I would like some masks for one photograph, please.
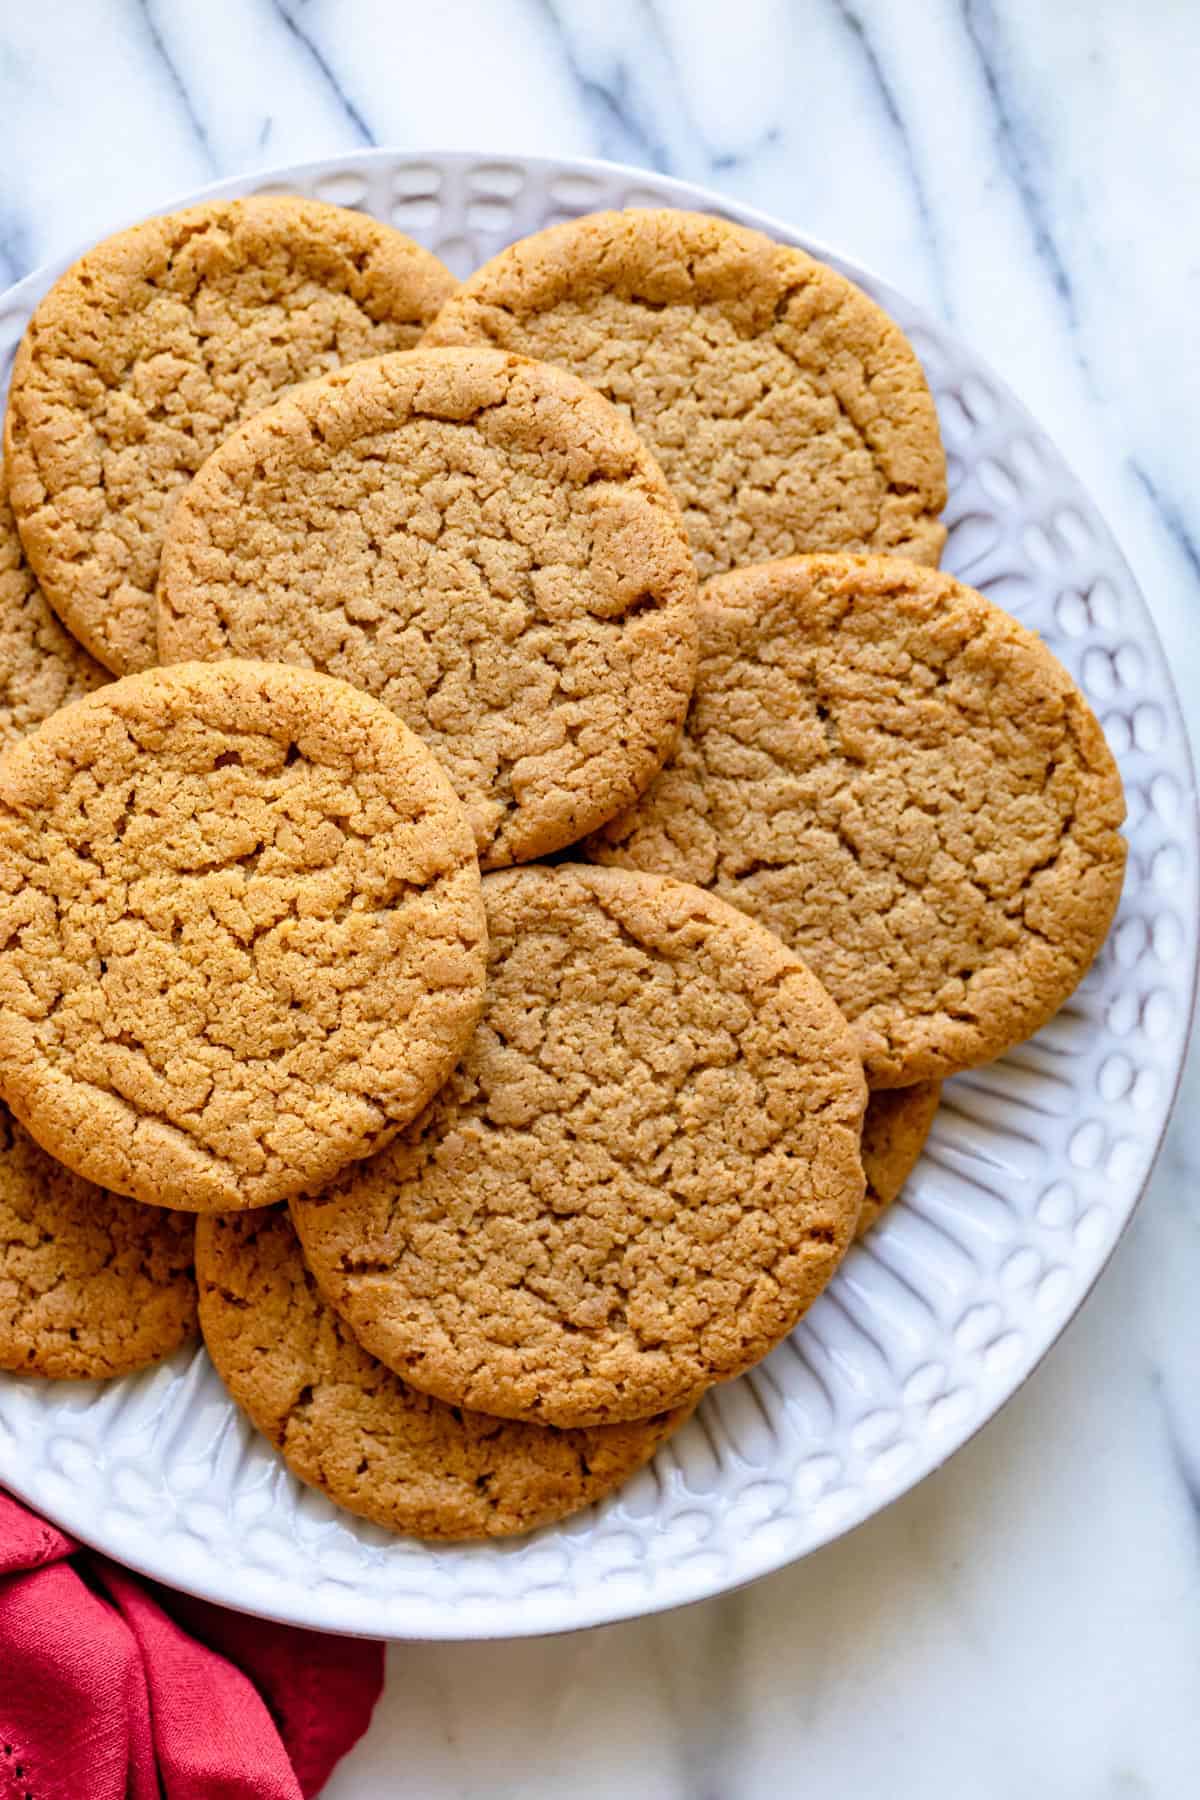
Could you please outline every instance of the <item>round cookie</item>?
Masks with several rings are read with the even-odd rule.
[[[65,629],[45,601],[22,550],[8,499],[4,470],[0,466],[0,749],[21,737],[62,706],[89,693],[110,679],[108,674]]]
[[[864,1118],[861,1153],[866,1181],[866,1190],[856,1235],[861,1239],[889,1205],[897,1198],[921,1154],[940,1101],[941,1083],[933,1080],[902,1089],[878,1090],[870,1094]]]
[[[85,1178],[143,1201],[192,1210],[235,1209],[283,1198],[377,1148],[421,1108],[456,1062],[482,1006],[485,926],[469,827],[435,758],[385,708],[344,684],[311,672],[234,662],[149,671],[111,684],[54,716],[0,757],[0,1092],[41,1145]]]
[[[180,1214],[144,1206],[98,1188],[65,1169],[42,1150],[0,1102],[0,1368],[70,1380],[121,1376],[169,1355],[195,1332],[196,1294],[193,1273],[193,1220]]]
[[[872,1087],[906,1086],[987,1062],[1038,1030],[1069,996],[1099,950],[1120,897],[1125,857],[1122,782],[1099,725],[1073,680],[1035,634],[951,576],[886,557],[813,556],[735,572],[706,584],[701,603],[701,659],[695,696],[678,755],[633,810],[589,841],[588,854],[600,862],[661,870],[709,888],[774,930],[809,962],[852,1024]]]
[[[212,201],[137,225],[100,243],[72,267],[39,303],[15,360],[6,425],[12,500],[27,553],[50,604],[93,655],[118,674],[155,662],[153,595],[163,530],[177,497],[206,456],[236,424],[291,386],[350,360],[411,347],[455,283],[440,261],[402,234],[349,209],[274,195]]]
[[[485,868],[536,858],[571,843],[632,802],[675,745],[696,669],[696,576],[677,508],[650,456],[619,412],[568,374],[491,350],[414,352],[339,371],[249,420],[209,459],[175,513],[163,555],[157,618],[162,661],[244,655],[324,669],[380,697],[438,753],[470,815]]]
[[[849,1033],[838,1011],[805,966],[770,934],[711,896],[665,878],[566,864],[499,873],[484,879],[490,946],[485,1014],[458,1069],[424,1114],[388,1150],[292,1207],[306,1257],[322,1289],[366,1347],[413,1384],[451,1403],[556,1426],[595,1425],[647,1416],[694,1400],[707,1385],[742,1373],[787,1333],[832,1275],[854,1232],[864,1191],[859,1149],[865,1087]]]
[[[847,549],[892,552],[936,565],[944,541],[945,463],[934,405],[916,355],[900,330],[858,287],[805,253],[712,215],[665,209],[604,212],[559,224],[509,246],[453,292],[423,338],[426,344],[490,344],[568,367],[623,408],[660,464],[681,506],[701,575],[802,551]]]
[[[571,1431],[498,1419],[443,1404],[413,1389],[366,1352],[320,1294],[305,1265],[285,1208],[201,1219],[196,1230],[201,1324],[212,1360],[232,1396],[302,1480],[320,1489],[338,1504],[390,1530],[445,1541],[521,1534],[577,1511],[610,1493],[646,1462],[686,1415],[685,1411],[627,1424]]]

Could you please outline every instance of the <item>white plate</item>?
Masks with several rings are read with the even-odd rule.
[[[201,1349],[116,1384],[58,1384],[0,1376],[0,1480],[67,1529],[156,1579],[231,1605],[307,1625],[384,1637],[470,1638],[556,1631],[619,1619],[711,1595],[800,1557],[888,1504],[944,1460],[1003,1405],[1053,1343],[1102,1270],[1144,1187],[1169,1114],[1185,1049],[1196,979],[1198,842],[1194,779],[1182,720],[1155,630],[1131,575],[1096,509],[1033,420],[980,361],[890,287],[783,225],[687,185],[603,163],[372,151],[223,184],[182,200],[255,191],[298,192],[362,208],[413,233],[463,274],[512,239],[563,217],[612,205],[680,205],[717,211],[823,255],[878,299],[911,335],[936,397],[951,466],[946,564],[1039,631],[1086,689],[1122,766],[1129,806],[1130,867],[1118,919],[1096,966],[1070,1003],[1037,1038],[999,1063],[950,1083],[916,1176],[865,1246],[856,1248],[796,1333],[749,1376],[710,1394],[691,1424],[611,1502],[510,1545],[433,1549],[360,1523],[300,1485],[232,1407]],[[0,387],[31,308],[67,262],[37,272],[0,299]]]

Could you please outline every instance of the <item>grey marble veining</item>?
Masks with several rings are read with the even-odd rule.
[[[869,265],[947,319],[1017,388],[1070,458],[1110,520],[1155,610],[1194,729],[1200,729],[1200,492],[1194,473],[1200,366],[1193,342],[1200,301],[1195,197],[1200,193],[1200,13],[1180,0],[958,0],[437,0],[46,0],[37,7],[0,6],[0,283],[216,177],[377,143],[610,156],[700,181],[785,218]],[[635,1794],[648,1800],[745,1800],[812,1793],[907,1800],[1191,1800],[1200,1787],[1200,1077],[1193,1062],[1149,1198],[1096,1294],[1043,1368],[994,1423],[934,1478],[846,1540],[747,1590],[674,1615],[564,1639],[496,1646],[393,1646],[387,1694],[371,1734],[329,1784],[333,1798]]]

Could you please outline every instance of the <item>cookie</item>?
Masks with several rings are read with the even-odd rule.
[[[855,285],[805,253],[714,216],[666,209],[598,213],[554,226],[504,249],[449,297],[423,339],[428,344],[490,344],[568,367],[622,408],[661,465],[681,506],[701,575],[802,551],[847,549],[892,552],[936,565],[944,541],[945,463],[934,406],[918,360],[900,329]]]
[[[48,606],[23,553],[8,500],[4,471],[0,466],[0,749],[21,737],[55,711],[111,679],[107,673],[64,628]]]
[[[180,1214],[144,1206],[91,1185],[49,1157],[0,1103],[0,1369],[75,1380],[120,1376],[168,1356],[194,1333],[196,1321],[196,1295],[193,1274],[193,1220]]]
[[[244,655],[322,668],[381,698],[438,753],[471,817],[481,860],[489,868],[541,856],[575,840],[636,798],[673,747],[687,706],[695,668],[696,581],[677,507],[641,442],[616,410],[569,375],[497,351],[418,351],[339,371],[250,420],[211,457],[174,514],[163,557],[158,618],[162,661]]]
[[[680,752],[634,809],[589,841],[588,854],[600,862],[661,870],[711,889],[770,927],[807,960],[851,1021],[872,1087],[906,1086],[987,1062],[1038,1030],[1068,998],[1102,944],[1120,896],[1125,858],[1121,780],[1098,723],[1072,679],[1036,635],[954,578],[898,559],[818,556],[734,572],[708,583],[701,596],[701,666]]]
[[[445,1541],[521,1534],[577,1511],[611,1492],[645,1463],[686,1414],[676,1413],[640,1422],[573,1431],[503,1420],[445,1405],[410,1387],[366,1352],[320,1295],[302,1257],[285,1208],[201,1219],[196,1230],[201,1324],[212,1360],[235,1401],[282,1454],[293,1472],[341,1506],[390,1530]]]
[[[13,506],[29,558],[50,604],[97,659],[120,674],[155,662],[153,599],[163,527],[192,474],[232,427],[287,388],[347,361],[412,346],[455,283],[442,263],[403,235],[348,209],[274,195],[212,201],[138,225],[100,243],[62,276],[37,307],[14,365],[6,429]]]
[[[773,936],[711,896],[665,878],[566,864],[496,873],[483,881],[490,940],[486,1010],[456,1073],[420,1119],[385,1152],[292,1207],[306,1257],[323,1291],[367,1348],[413,1384],[451,1403],[550,1425],[597,1425],[657,1414],[750,1367],[787,1333],[830,1278],[855,1231],[864,1189],[859,1147],[865,1088],[846,1024],[814,977]]]
[[[907,1088],[874,1091],[869,1098],[864,1119],[861,1152],[866,1182],[866,1191],[856,1233],[861,1239],[889,1205],[897,1198],[917,1162],[929,1133],[941,1096],[941,1082],[922,1082]]]
[[[246,1207],[285,1197],[380,1146],[424,1105],[457,1060],[482,1006],[484,917],[468,824],[434,758],[385,708],[344,684],[314,673],[246,662],[149,671],[110,684],[47,721],[0,757],[0,1092],[42,1146],[88,1180],[146,1202],[198,1211]]]

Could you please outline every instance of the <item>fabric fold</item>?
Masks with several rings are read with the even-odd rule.
[[[86,1548],[0,1492],[0,1793],[43,1800],[266,1800],[312,1800],[335,1765],[366,1729],[383,1680],[383,1646],[259,1620],[158,1587]]]

